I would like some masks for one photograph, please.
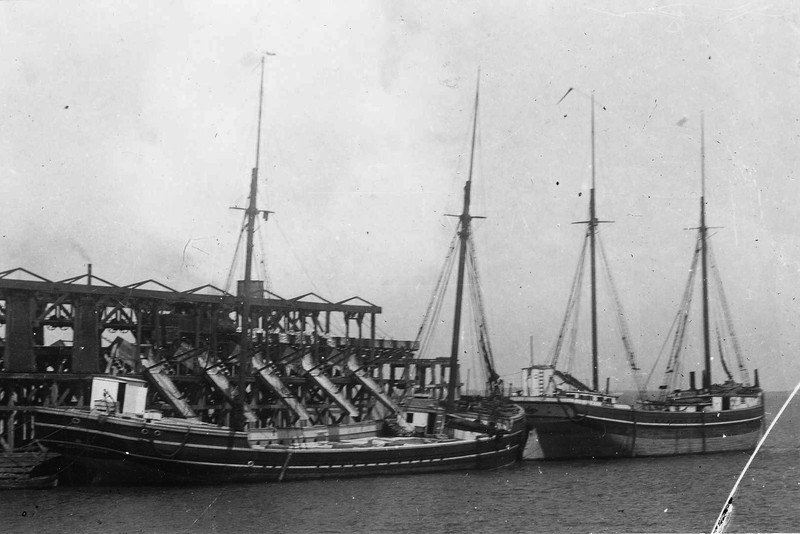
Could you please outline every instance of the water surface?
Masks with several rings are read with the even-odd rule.
[[[62,487],[45,491],[12,491],[1,493],[0,532],[133,532],[156,533],[189,532],[378,532],[708,532],[749,456],[740,452],[714,455],[648,459],[552,462],[525,462],[517,466],[495,471],[245,485],[190,487]],[[729,532],[800,532],[800,399],[795,399],[767,440],[740,487]],[[767,394],[768,420],[774,415],[787,394]]]

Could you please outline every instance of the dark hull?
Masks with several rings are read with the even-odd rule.
[[[750,408],[722,411],[693,413],[638,409],[622,405],[617,407],[583,403],[552,398],[528,398],[516,401],[526,410],[529,425],[532,429],[524,455],[525,459],[613,458],[667,456],[753,450],[760,438],[764,419],[763,403]]]
[[[36,433],[44,445],[62,454],[73,469],[84,470],[92,483],[144,483],[153,484],[186,483],[263,482],[332,477],[348,477],[442,471],[497,468],[513,463],[520,458],[526,435],[521,410],[517,430],[501,435],[448,440],[415,438],[378,440],[374,445],[342,443],[310,443],[301,448],[276,445],[265,446],[253,445],[247,440],[247,434],[205,425],[180,424],[100,416],[76,410],[45,409],[36,415]]]

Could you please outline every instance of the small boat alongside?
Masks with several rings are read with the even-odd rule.
[[[47,489],[55,487],[58,481],[57,476],[50,474],[42,475],[38,474],[41,465],[51,459],[54,455],[42,450],[25,450],[21,451],[9,451],[0,453],[0,490],[17,489]]]
[[[531,366],[522,370],[526,375],[524,388],[514,400],[524,406],[532,431],[525,453],[525,459],[612,458],[673,455],[753,450],[760,437],[764,420],[763,392],[759,386],[757,370],[752,385],[732,327],[732,321],[716,267],[709,268],[711,254],[705,215],[704,147],[701,149],[703,164],[698,234],[683,300],[670,334],[672,345],[664,381],[656,395],[649,395],[639,379],[639,368],[632,348],[619,298],[613,285],[613,279],[608,275],[620,325],[620,332],[631,373],[637,383],[638,397],[629,402],[622,402],[619,395],[601,389],[599,382],[596,277],[596,246],[598,221],[595,208],[594,153],[594,101],[592,97],[592,183],[588,226],[567,312],[550,364]],[[588,247],[591,272],[592,356],[592,380],[590,386],[558,366],[559,356],[570,335],[569,322],[575,320],[578,296]],[[696,386],[694,372],[689,372],[689,388],[681,389],[679,380],[683,373],[680,358],[685,339],[695,276],[699,270],[701,274],[704,360],[701,385]],[[718,339],[712,344],[709,298],[711,274],[716,275],[716,287],[722,312],[713,327]],[[722,362],[727,381],[712,383],[712,348],[716,344],[716,360]],[[738,370],[741,380],[737,380],[722,347],[728,341],[738,359]],[[601,255],[607,268],[604,251],[600,246]]]

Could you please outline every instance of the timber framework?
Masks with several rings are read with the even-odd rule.
[[[237,296],[210,285],[179,291],[153,280],[120,286],[93,275],[90,267],[87,273],[56,282],[22,268],[0,272],[0,330],[3,334],[0,373],[0,444],[7,450],[28,443],[33,437],[31,415],[37,406],[86,406],[92,377],[111,374],[146,379],[151,383],[149,403],[171,414],[229,425],[240,371],[244,374],[246,415],[252,427],[294,424],[332,424],[363,420],[385,414],[391,405],[387,398],[402,392],[415,381],[423,388],[427,379],[441,378],[434,396],[440,396],[448,365],[443,359],[415,361],[418,342],[376,338],[376,318],[382,308],[358,297],[332,303],[312,293],[286,299],[261,289],[245,288],[240,281]],[[239,357],[244,302],[247,301],[254,334],[251,353],[245,360]],[[245,369],[239,369],[241,360],[247,362]],[[245,300],[241,292],[250,289]]]

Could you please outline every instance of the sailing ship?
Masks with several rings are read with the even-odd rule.
[[[524,455],[526,459],[608,458],[675,455],[753,450],[760,436],[764,419],[763,391],[759,388],[757,369],[754,384],[750,383],[732,327],[732,323],[718,274],[714,268],[723,316],[716,326],[718,354],[728,378],[721,384],[712,382],[712,359],[709,304],[710,250],[705,210],[705,150],[701,125],[701,174],[700,223],[688,281],[681,306],[670,334],[672,346],[664,382],[656,395],[650,395],[642,382],[619,298],[609,273],[608,280],[616,306],[624,349],[636,384],[638,397],[630,404],[621,402],[620,395],[610,393],[608,385],[602,390],[599,383],[596,271],[597,226],[604,221],[598,220],[595,205],[594,116],[594,98],[592,94],[592,181],[587,229],[578,272],[575,278],[566,316],[549,365],[532,365],[522,370],[526,377],[525,388],[514,400],[525,407],[532,432]],[[567,324],[575,312],[588,242],[591,277],[591,350],[592,379],[590,385],[556,366],[565,342]],[[678,388],[682,372],[680,356],[684,343],[698,261],[701,263],[704,366],[701,386],[697,388],[694,371],[689,373],[690,383],[688,389]],[[742,382],[735,381],[723,353],[723,342],[726,337],[731,341],[738,360]],[[607,269],[607,261],[601,245],[601,256]]]
[[[431,389],[444,400],[443,407],[448,413],[454,411],[457,405],[467,403],[474,411],[482,413],[487,411],[501,413],[507,418],[506,430],[515,438],[513,448],[519,447],[520,458],[527,436],[527,426],[525,412],[520,406],[503,396],[502,382],[495,368],[478,270],[472,231],[472,220],[485,218],[470,213],[480,90],[480,71],[478,71],[473,117],[469,167],[467,178],[464,186],[462,211],[459,215],[447,214],[458,219],[458,224],[417,336],[420,347],[419,354],[413,365],[407,365],[404,372],[405,386],[400,402],[409,407],[424,405],[431,399]],[[470,351],[461,347],[462,327],[462,313],[465,307],[465,291],[472,315],[476,346],[472,347],[479,358],[479,366],[485,377],[483,391],[477,395],[469,391],[470,381],[462,382],[460,355]],[[433,352],[433,340],[437,325],[444,323],[440,316],[446,296],[448,283],[456,266],[455,294],[449,359],[446,363],[437,358],[426,358],[423,354]],[[442,374],[448,371],[447,388],[431,388],[426,382],[426,369],[435,367],[438,360]],[[462,385],[467,391],[467,395],[462,395]],[[411,376],[412,366],[416,376]]]
[[[357,410],[346,410],[351,405],[321,369],[313,350],[303,356],[301,373],[318,383],[343,410],[337,424],[313,424],[273,370],[280,362],[270,360],[268,347],[254,343],[250,311],[255,305],[264,307],[262,282],[251,278],[254,220],[262,211],[256,207],[259,137],[251,180],[249,204],[245,211],[247,240],[244,280],[240,282],[241,338],[238,350],[237,387],[227,387],[235,416],[228,425],[215,424],[194,416],[190,406],[178,411],[186,417],[168,417],[149,403],[148,381],[122,375],[94,377],[88,408],[39,408],[35,417],[35,431],[40,443],[63,456],[60,464],[91,473],[90,482],[185,483],[252,482],[498,468],[519,460],[526,436],[524,410],[501,402],[449,397],[445,406],[438,402],[408,401],[401,407],[384,394],[381,387],[353,353],[345,368],[387,407],[385,417],[361,421]],[[244,374],[251,366],[284,401],[291,404],[298,416],[291,425],[257,427],[245,401],[246,387]],[[159,366],[145,354],[135,354],[148,371]],[[147,377],[157,384],[169,380],[168,376],[150,372]],[[262,60],[258,123],[260,131],[264,65]],[[219,385],[224,378],[217,373],[207,375]],[[209,353],[204,351],[200,365],[208,366]],[[468,192],[462,221],[468,221]],[[169,396],[176,405],[181,400],[177,394]],[[129,351],[133,345],[119,343]],[[169,392],[168,383],[159,389]]]

